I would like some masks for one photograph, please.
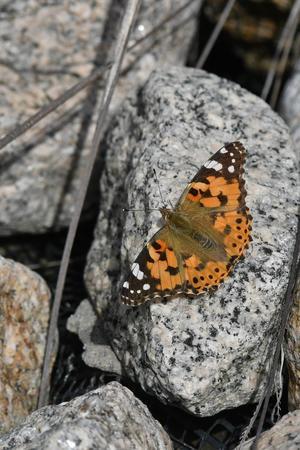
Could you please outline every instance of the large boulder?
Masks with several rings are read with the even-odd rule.
[[[93,244],[88,257],[85,277],[87,288],[98,309],[93,321],[87,323],[85,308],[78,311],[77,322],[81,320],[88,340],[84,340],[87,360],[90,365],[103,368],[103,338],[97,340],[97,329],[105,330],[107,338],[126,373],[146,390],[165,402],[169,402],[200,416],[212,415],[222,410],[258,400],[262,394],[272,353],[271,348],[277,335],[282,302],[287,284],[296,230],[296,208],[297,177],[294,151],[286,126],[277,114],[263,101],[234,83],[199,70],[175,67],[168,67],[153,73],[137,97],[129,99],[113,124],[106,139],[107,153],[106,164],[101,184],[100,212]],[[175,204],[185,186],[202,164],[223,144],[237,139],[241,140],[248,152],[245,168],[246,187],[248,192],[247,203],[254,218],[252,243],[244,261],[239,262],[230,278],[212,295],[204,294],[193,300],[181,297],[166,302],[148,302],[136,309],[120,304],[120,287],[128,270],[145,243],[159,227],[160,212],[152,209],[163,205],[152,169],[155,167],[164,202]],[[138,211],[123,212],[125,206]]]

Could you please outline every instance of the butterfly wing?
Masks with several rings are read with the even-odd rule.
[[[246,152],[241,142],[234,142],[224,146],[210,158],[198,172],[182,195],[175,209],[179,215],[188,216],[195,232],[202,236],[202,242],[207,243],[200,248],[195,244],[196,251],[189,254],[187,258],[183,256],[187,282],[186,290],[198,294],[215,286],[225,279],[238,259],[242,257],[251,239],[252,218],[245,203],[246,192],[242,175]],[[218,248],[219,256],[214,253]]]
[[[176,256],[171,246],[170,237],[170,232],[166,226],[159,230],[147,244],[131,266],[131,270],[122,286],[121,298],[124,303],[132,306],[136,306],[156,297],[169,297],[183,290],[182,286],[185,284],[183,266],[180,262],[180,257]]]

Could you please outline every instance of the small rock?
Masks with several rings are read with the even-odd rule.
[[[96,449],[103,450],[135,450],[169,450],[173,448],[170,439],[159,423],[153,418],[145,405],[133,395],[131,391],[116,382],[112,382],[107,385],[67,402],[54,406],[48,406],[36,411],[27,418],[22,425],[0,438],[1,450],[8,450],[13,449],[36,450],[45,449],[50,450],[65,449],[88,450]]]
[[[85,279],[90,295],[97,304],[98,313],[102,320],[113,349],[127,374],[147,391],[157,396],[160,400],[174,404],[200,416],[213,415],[222,410],[258,400],[262,394],[271,355],[270,349],[277,335],[280,310],[287,284],[296,231],[296,207],[297,178],[295,157],[287,127],[265,102],[231,82],[200,70],[175,67],[168,67],[154,72],[136,99],[130,99],[116,118],[106,141],[108,150],[104,175],[101,181],[101,206],[94,242],[88,257]],[[231,277],[212,295],[202,295],[192,300],[177,298],[165,303],[149,303],[137,308],[130,308],[119,303],[120,286],[135,257],[160,225],[160,212],[151,209],[162,206],[158,188],[152,169],[156,170],[164,202],[175,204],[184,188],[200,166],[223,144],[237,139],[241,140],[248,151],[245,177],[248,194],[247,203],[254,217],[253,242],[244,260],[238,263]],[[92,366],[101,367],[101,362],[95,359]],[[125,206],[138,211],[123,212]]]
[[[1,133],[3,135],[78,82],[78,76],[87,76],[93,70],[112,58],[111,51],[120,28],[115,25],[124,11],[125,1],[111,3],[111,0],[70,0],[66,2],[42,3],[38,0],[32,0],[24,5],[23,0],[17,0],[1,13],[1,39],[3,44],[0,48],[1,74],[0,103]],[[100,95],[100,88],[94,85],[74,97],[31,130],[1,151],[0,200],[0,235],[9,235],[19,232],[36,233],[67,226],[74,211],[74,205],[91,148],[92,136],[95,124],[97,99]],[[197,22],[198,2],[193,2],[174,19],[168,22],[149,38],[125,55],[123,72],[113,97],[112,111],[118,107],[128,92],[134,92],[146,79],[154,68],[164,62],[184,64]],[[154,5],[152,0],[144,0],[141,4],[135,27],[130,38],[129,47],[151,30],[158,23],[185,4],[187,0],[160,0],[159,5]],[[94,214],[95,185],[92,182],[83,217],[87,218]]]
[[[6,431],[18,423],[31,412],[35,409],[37,403],[46,336],[49,314],[50,291],[41,277],[24,266],[11,260],[0,257],[0,385],[0,433]]]
[[[121,375],[122,373],[122,367],[105,335],[102,322],[98,323],[96,314],[88,300],[83,300],[74,314],[68,318],[67,329],[71,332],[78,334],[81,341],[85,343],[84,347],[83,358],[84,362],[89,366],[93,366],[95,361],[97,361],[97,367],[105,372],[109,372]]]
[[[284,416],[269,430],[261,434],[260,438],[257,444],[257,450],[296,450],[300,448],[300,410],[297,410]],[[253,438],[240,446],[236,447],[236,450],[251,450],[251,446],[253,443]]]

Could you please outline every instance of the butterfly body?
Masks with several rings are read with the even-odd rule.
[[[246,193],[242,176],[245,151],[241,143],[235,142],[223,147],[205,163],[193,179],[187,186],[174,209],[164,208],[160,209],[165,224],[153,237],[144,248],[131,267],[131,272],[123,284],[121,296],[123,302],[133,306],[143,303],[149,299],[157,297],[163,298],[180,294],[197,295],[217,286],[227,276],[237,259],[241,257],[250,240],[251,222],[252,218],[245,205],[245,199]]]

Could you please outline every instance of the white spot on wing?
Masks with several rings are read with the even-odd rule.
[[[233,173],[234,171],[234,165],[233,167],[232,165],[228,167],[228,172]]]
[[[136,268],[138,271],[139,269],[139,264],[137,263],[133,263],[133,264],[131,268],[132,273],[135,275]]]
[[[142,280],[144,276],[144,273],[141,271],[139,271],[137,275],[137,279],[140,280]]]
[[[214,160],[210,160],[212,161],[207,161],[204,165],[204,167],[216,170],[217,171],[221,170],[222,168],[222,164]]]
[[[223,167],[221,163],[217,163],[214,167],[214,168],[216,171],[220,171],[222,168]]]
[[[132,266],[131,271],[132,269],[132,273],[138,280],[142,280],[144,276],[144,273],[141,271],[138,263],[134,263]]]
[[[149,290],[150,289],[150,285],[146,283],[146,284],[143,285],[143,290]]]
[[[123,288],[129,289],[127,288],[129,288],[129,284],[128,281],[125,281],[123,284]]]
[[[224,154],[228,153],[228,150],[224,147],[223,146],[220,150],[220,153]]]

